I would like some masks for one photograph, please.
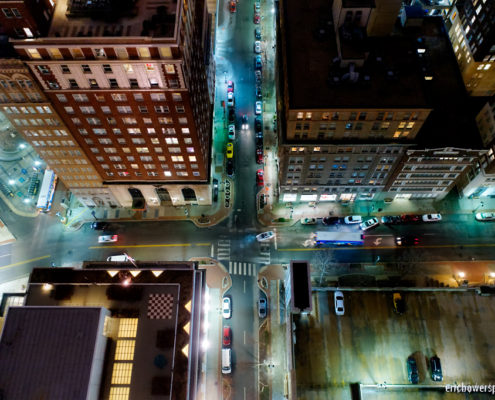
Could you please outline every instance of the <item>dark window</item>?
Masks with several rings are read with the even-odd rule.
[[[104,72],[107,73],[111,73],[113,72],[111,66],[107,64],[104,64],[103,67]]]
[[[136,88],[140,87],[138,85],[137,79],[129,79],[131,89],[132,88]]]
[[[119,87],[116,79],[109,79],[109,83],[111,88],[117,88]]]
[[[70,88],[79,88],[79,87],[75,79],[69,79]]]
[[[68,65],[61,65],[62,72],[65,74],[66,74],[70,73],[70,69],[69,69]]]
[[[82,66],[83,73],[90,73],[92,72],[89,66],[90,65],[82,65],[81,68]]]

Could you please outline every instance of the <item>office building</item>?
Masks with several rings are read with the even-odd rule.
[[[495,135],[495,98],[491,98],[490,100],[486,102],[476,117],[476,121],[481,137],[484,146],[489,146],[494,143]]]
[[[0,35],[6,35],[12,38],[31,38],[45,35],[48,29],[55,5],[54,0],[0,0]]]
[[[458,0],[452,8],[446,20],[447,28],[466,87],[470,95],[477,96],[491,96],[495,94],[495,2],[483,0]]]
[[[208,184],[210,159],[212,104],[207,79],[213,75],[207,69],[210,53],[207,6],[204,0],[155,2],[150,0],[113,2],[101,1],[60,0],[56,4],[47,34],[30,39],[12,39],[13,46],[27,65],[73,137],[101,178],[103,183],[98,187],[71,187],[72,192],[88,206],[110,197],[117,205],[139,209],[162,204],[210,204],[211,198]],[[37,151],[41,146],[28,139]]]
[[[136,266],[128,263],[85,262],[83,269],[33,269],[30,279],[24,307],[9,307],[0,341],[0,387],[5,398],[25,399],[42,397],[53,399],[81,399],[138,400],[145,399],[197,399],[201,392],[199,381],[203,359],[200,351],[202,315],[205,289],[205,271],[197,269],[196,264],[183,262],[136,262]]]

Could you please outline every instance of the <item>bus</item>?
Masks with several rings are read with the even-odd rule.
[[[53,170],[47,168],[45,171],[37,204],[38,209],[43,212],[48,212],[51,208],[53,198],[57,181],[57,177]]]
[[[363,245],[364,241],[363,236],[361,232],[338,232],[318,231],[315,238],[316,246],[319,246],[327,244],[334,245]]]

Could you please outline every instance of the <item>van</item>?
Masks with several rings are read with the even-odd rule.
[[[117,255],[108,257],[107,260],[107,261],[116,262],[124,262],[129,261],[129,257],[125,254],[121,254],[123,255]]]
[[[223,348],[222,351],[222,373],[225,374],[230,374],[231,372],[231,349],[229,348]]]

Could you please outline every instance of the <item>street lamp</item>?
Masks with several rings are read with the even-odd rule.
[[[18,149],[22,149],[26,148],[26,145],[22,143],[21,144],[20,143],[18,147],[20,148]]]
[[[458,273],[458,275],[461,279],[465,278],[465,273],[461,271],[461,272]]]
[[[8,182],[10,185],[14,185],[15,184],[15,180],[11,179],[10,178]]]

